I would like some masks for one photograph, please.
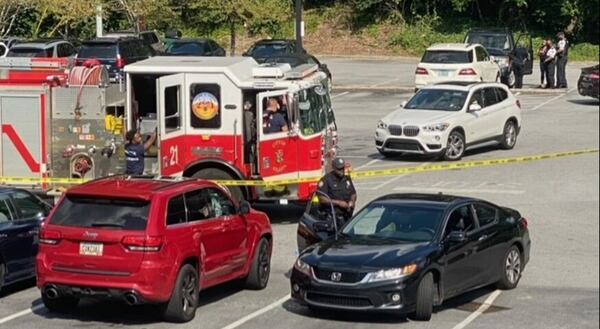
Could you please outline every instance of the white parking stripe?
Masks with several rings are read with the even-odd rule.
[[[381,161],[381,159],[376,159],[372,160],[366,164],[360,166],[353,169],[353,170],[357,171],[363,169],[364,169],[376,163]]]
[[[234,329],[239,327],[249,321],[274,309],[278,307],[287,301],[292,297],[288,295],[279,300],[261,309],[242,318],[222,328],[223,329]]]
[[[331,99],[336,99],[334,98],[342,97],[346,95],[350,94],[350,92],[344,92],[333,96],[331,96]]]
[[[476,311],[471,314],[464,320],[460,323],[456,325],[453,329],[464,329],[492,306],[494,302],[502,292],[501,290],[497,290],[492,293]]]
[[[531,111],[535,111],[550,103],[563,97],[576,90],[576,88],[572,88],[574,89],[569,90],[565,93],[554,97],[542,103],[531,109]]]
[[[402,174],[404,175],[399,175],[387,181],[380,184],[373,188],[375,190],[379,190],[387,185],[392,183],[410,174]],[[418,166],[420,167],[424,167],[430,164],[431,163],[424,163],[420,165]]]
[[[22,311],[0,319],[0,325],[16,319],[33,313],[45,307],[41,304],[33,306],[29,309]]]

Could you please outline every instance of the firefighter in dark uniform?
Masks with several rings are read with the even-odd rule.
[[[318,191],[326,194],[330,197],[328,198],[321,194],[318,195],[320,204],[325,208],[329,208],[333,204],[336,213],[336,217],[342,221],[342,225],[346,223],[352,216],[356,203],[357,197],[356,190],[349,175],[346,174],[346,162],[341,158],[337,158],[333,160],[332,167],[332,171],[325,175],[320,181],[318,187]]]

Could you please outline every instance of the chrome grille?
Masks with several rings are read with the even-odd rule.
[[[405,127],[404,128],[404,135],[408,137],[415,137],[419,135],[420,129],[419,127],[413,126],[407,126]]]
[[[402,136],[402,134],[403,130],[401,126],[395,125],[390,125],[388,128],[389,131],[391,135],[396,136]]]

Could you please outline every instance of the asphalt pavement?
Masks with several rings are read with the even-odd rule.
[[[39,291],[29,282],[10,287],[0,295],[0,328],[160,328],[247,329],[280,328],[284,329],[435,328],[459,329],[474,328],[590,329],[599,327],[599,158],[597,153],[552,160],[525,162],[517,164],[423,173],[356,181],[360,206],[381,195],[397,192],[439,192],[479,197],[498,204],[516,208],[528,219],[533,243],[531,259],[519,287],[511,291],[496,291],[490,286],[448,301],[436,310],[431,322],[414,322],[389,316],[330,312],[316,317],[306,308],[289,299],[289,281],[287,276],[296,256],[296,224],[302,210],[297,207],[262,206],[272,217],[275,241],[271,281],[264,291],[245,291],[236,284],[227,284],[202,292],[196,319],[190,323],[177,325],[162,322],[152,307],[130,307],[118,302],[86,302],[69,314],[52,314],[41,305]],[[523,129],[515,149],[508,151],[487,147],[469,151],[464,160],[496,159],[546,153],[599,148],[599,101],[579,96],[573,89],[553,95],[517,95],[523,106]],[[355,91],[335,93],[333,97],[340,134],[341,154],[352,163],[355,171],[425,165],[436,160],[424,157],[383,159],[374,148],[373,135],[377,121],[410,97],[412,93]],[[394,78],[407,80],[412,73],[408,63],[336,59],[330,62],[336,84],[392,84]],[[569,87],[576,87],[575,69],[569,67]]]

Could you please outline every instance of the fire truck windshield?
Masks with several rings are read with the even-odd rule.
[[[326,129],[334,120],[333,112],[331,106],[331,101],[326,89],[321,86],[311,88],[302,90],[299,93],[299,99],[298,103],[300,122],[300,130],[302,135],[308,136],[320,133]]]

